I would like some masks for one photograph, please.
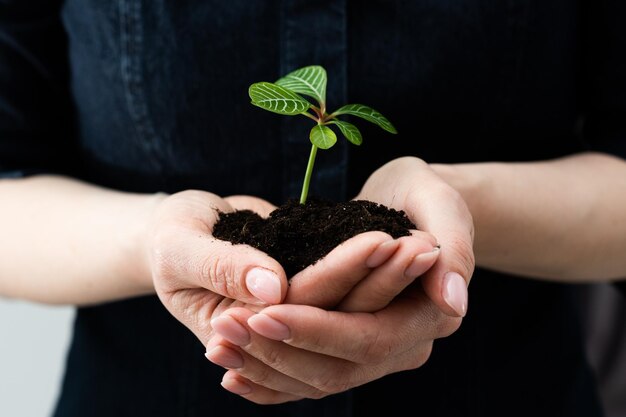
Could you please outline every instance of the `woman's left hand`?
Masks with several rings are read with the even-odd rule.
[[[228,369],[222,380],[224,388],[253,402],[261,404],[275,404],[307,398],[318,399],[356,387],[389,374],[422,366],[430,356],[434,340],[452,334],[460,325],[461,319],[445,315],[424,293],[417,282],[407,288],[383,309],[373,313],[330,311],[313,306],[286,304],[270,306],[257,313],[245,308],[230,308],[211,322],[214,334],[207,346],[207,359]]]

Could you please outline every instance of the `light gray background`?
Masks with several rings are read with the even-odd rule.
[[[62,377],[65,357],[70,338],[74,309],[70,307],[47,306],[0,298],[0,417],[49,417],[58,395],[60,381]]]

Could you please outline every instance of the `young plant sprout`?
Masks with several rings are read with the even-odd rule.
[[[316,125],[311,129],[309,137],[312,144],[301,193],[300,204],[306,203],[314,162],[318,149],[330,149],[338,140],[335,133],[328,125],[335,125],[348,141],[356,145],[362,145],[362,134],[354,124],[338,119],[339,115],[350,115],[359,117],[377,125],[383,129],[393,134],[397,133],[395,127],[379,112],[370,107],[360,104],[348,104],[331,113],[327,113],[326,99],[327,74],[323,67],[315,65],[301,68],[290,73],[281,78],[274,83],[266,82],[253,83],[249,88],[249,94],[252,104],[272,112],[284,115],[303,115],[315,121]],[[316,100],[316,106],[300,95],[307,96]]]

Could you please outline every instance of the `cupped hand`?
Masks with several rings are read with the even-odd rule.
[[[439,253],[434,238],[425,232],[414,232],[412,236],[391,240],[385,233],[372,232],[356,236],[338,247],[318,263],[306,269],[294,277],[285,301],[295,303],[275,305],[256,311],[236,306],[229,308],[211,322],[215,333],[207,345],[207,358],[214,363],[228,369],[221,382],[224,388],[253,402],[261,404],[275,404],[307,398],[316,399],[348,390],[392,373],[418,368],[429,358],[435,339],[447,336],[455,331],[461,323],[461,318],[447,316],[426,296],[420,282],[415,280],[436,262]],[[335,311],[323,307],[336,304]],[[339,303],[337,295],[345,294]]]
[[[251,309],[278,303],[284,299],[288,285],[284,270],[278,262],[263,252],[244,245],[236,245],[214,238],[211,232],[221,212],[230,212],[237,208],[251,208],[263,214],[272,208],[270,203],[254,197],[240,196],[224,199],[207,192],[191,190],[177,193],[167,197],[160,204],[152,218],[147,247],[147,257],[157,295],[168,310],[197,336],[203,344],[207,343],[211,330],[210,319],[226,308],[233,305],[249,305]]]
[[[451,316],[464,317],[468,307],[468,295],[467,288],[474,270],[475,262],[473,247],[474,228],[472,216],[460,194],[436,174],[424,160],[412,157],[402,157],[394,160],[384,165],[371,175],[356,198],[374,201],[405,212],[420,230],[428,232],[437,237],[441,252],[433,268],[429,269],[420,280],[426,294],[442,311]]]
[[[353,388],[396,372],[418,368],[429,358],[435,339],[447,336],[458,328],[462,319],[446,316],[425,294],[417,283],[407,288],[382,310],[372,313],[330,311],[312,306],[280,304],[268,307],[256,313],[246,308],[230,308],[211,322],[216,333],[207,346],[207,359],[228,369],[221,382],[224,388],[253,402],[261,404],[275,404],[307,398],[317,399]]]
[[[304,304],[347,311],[372,312],[384,307],[418,276],[426,294],[445,313],[453,317],[464,317],[468,307],[468,295],[467,288],[475,266],[473,247],[474,226],[471,214],[460,194],[442,179],[422,160],[410,156],[391,161],[374,172],[368,179],[355,199],[372,201],[405,212],[420,231],[413,231],[411,236],[394,239],[382,232],[371,232],[356,236],[338,247],[317,264],[304,270],[293,278],[285,303]]]

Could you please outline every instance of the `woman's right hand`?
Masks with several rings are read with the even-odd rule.
[[[202,191],[188,190],[171,195],[162,200],[149,222],[147,259],[156,293],[169,312],[193,332],[204,345],[208,341],[211,331],[210,320],[226,308],[232,306],[245,306],[254,310],[264,306],[280,303],[286,295],[288,285],[285,273],[280,264],[268,255],[247,245],[235,245],[212,236],[213,227],[219,217],[219,212],[233,212],[233,205],[253,207],[258,211],[267,211],[272,207],[270,203],[254,197],[238,196],[227,201],[214,194]]]

